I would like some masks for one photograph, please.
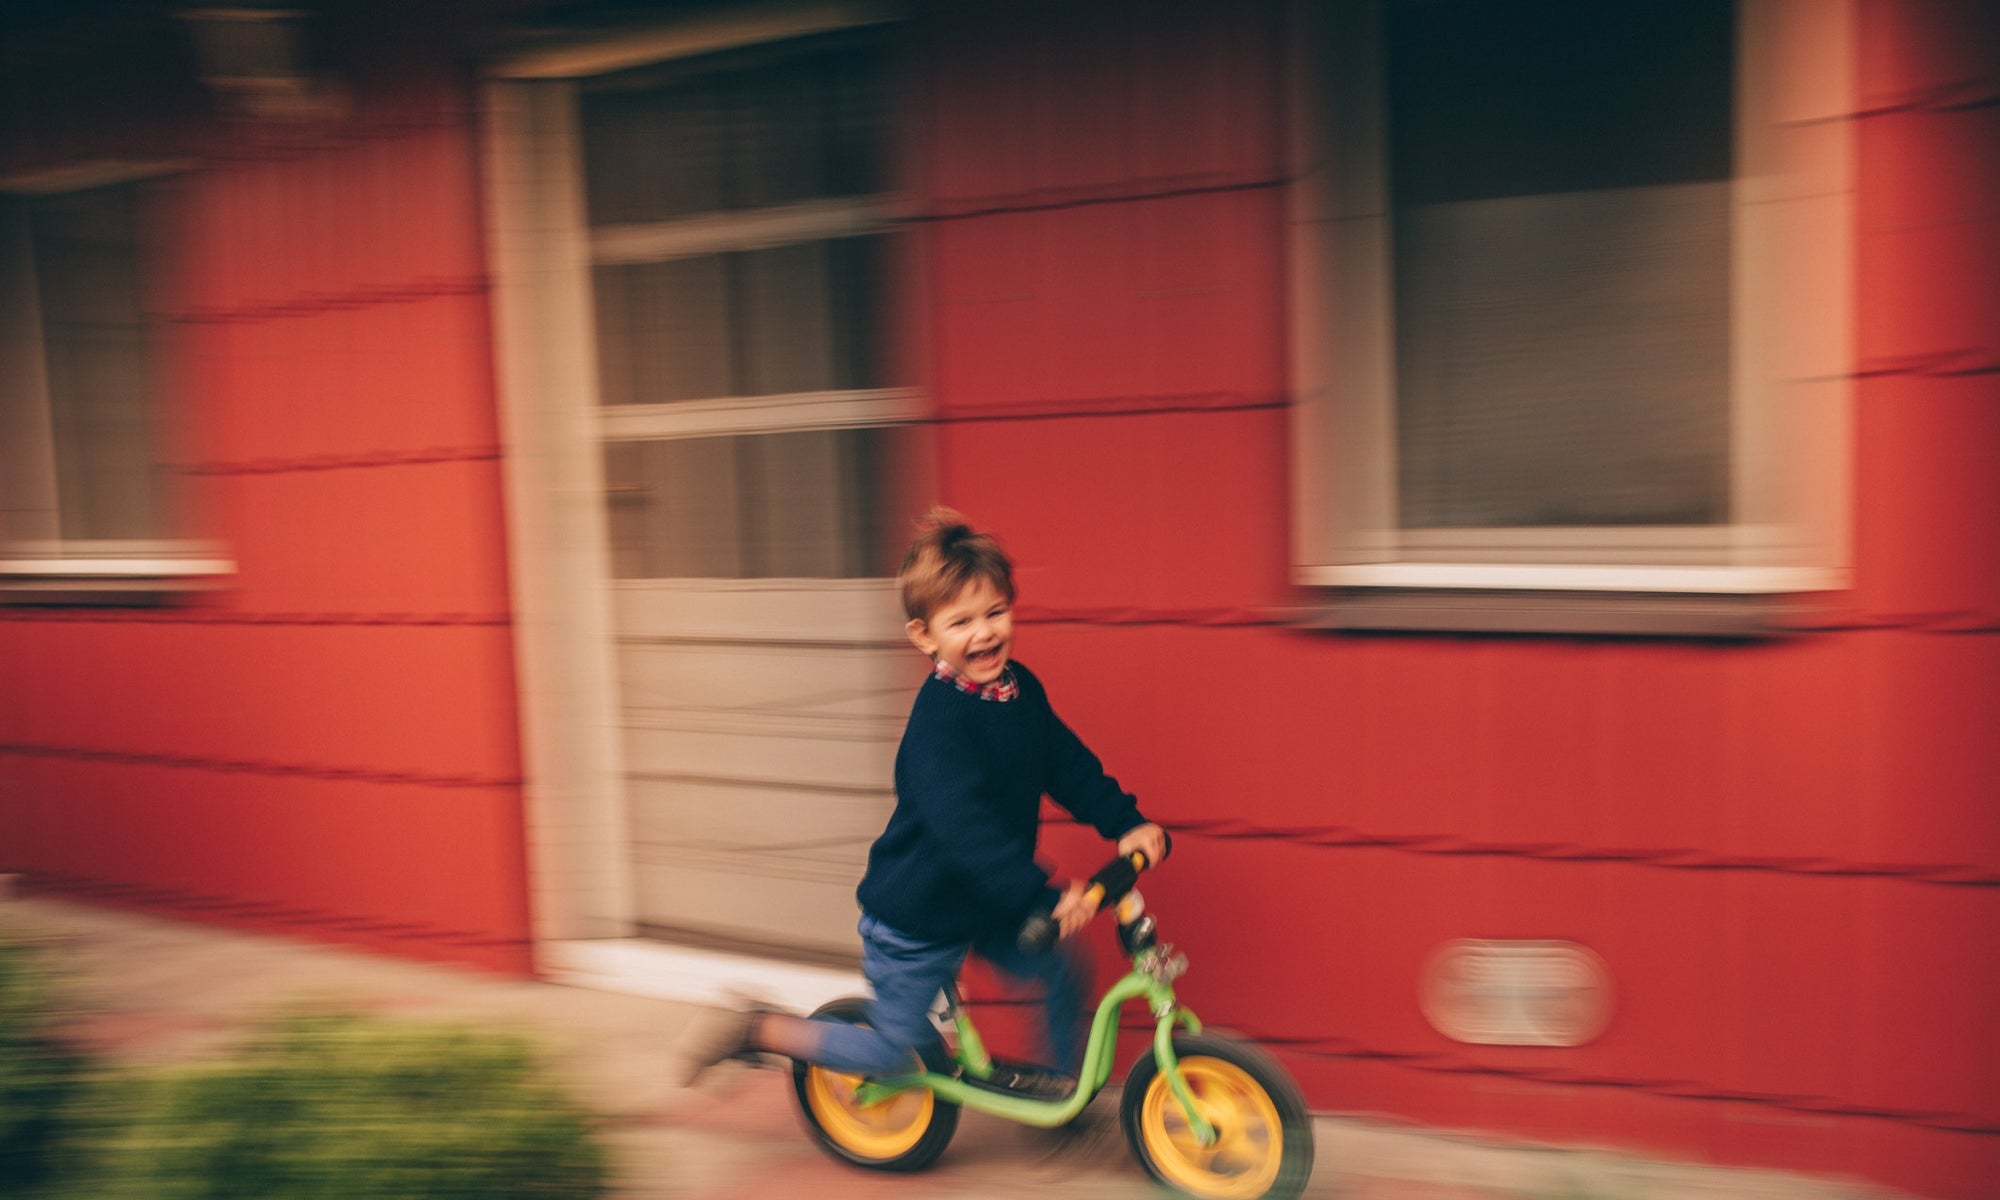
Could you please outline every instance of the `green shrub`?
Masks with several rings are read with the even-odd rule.
[[[89,1195],[150,1200],[560,1200],[599,1196],[604,1192],[605,1163],[588,1115],[545,1079],[523,1039],[440,1026],[321,1015],[291,1017],[239,1054],[218,1064],[178,1069],[118,1083],[92,1108],[99,1133]]]
[[[33,1195],[48,1182],[61,1160],[61,1148],[69,1132],[66,1111],[85,1078],[86,1060],[55,1036],[56,1010],[46,964],[38,948],[0,932],[0,1196],[17,1197]]]

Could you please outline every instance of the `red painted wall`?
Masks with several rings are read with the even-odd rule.
[[[1276,1043],[1317,1105],[1562,1140],[1624,1144],[1718,1161],[1864,1175],[1939,1196],[1986,1196],[2000,1176],[2000,960],[1989,949],[2000,915],[2000,523],[2000,227],[1998,22],[1973,4],[1862,5],[1856,526],[1857,588],[1817,633],[1746,646],[1534,638],[1332,636],[1286,629],[1288,496],[1286,261],[1280,145],[1284,34],[1271,8],[1122,5],[959,8],[928,25],[930,151],[922,175],[933,257],[934,391],[943,497],[1002,533],[1023,564],[1020,653],[1149,811],[1181,830],[1180,861],[1146,888],[1170,933],[1195,959],[1186,992],[1205,1017]],[[1458,937],[1575,939],[1605,957],[1616,988],[1614,1023],[1598,1041],[1575,1049],[1476,1047],[1445,1039],[1419,1013],[1416,981],[1428,955]],[[1056,831],[1065,866],[1085,869],[1103,852],[1090,835]]]
[[[171,331],[166,377],[181,425],[172,435],[203,530],[217,536],[239,568],[226,589],[163,609],[0,609],[0,864],[39,887],[326,936],[401,953],[524,972],[530,968],[520,777],[496,411],[471,107],[447,67],[393,58],[402,74],[359,84],[351,119],[331,125],[261,127],[206,120],[192,103],[164,133],[145,117],[158,97],[141,84],[108,85],[94,108],[51,107],[6,143],[10,169],[107,154],[141,157],[166,145],[203,163],[179,181],[159,305]],[[147,37],[120,34],[121,52],[142,60]],[[25,60],[60,74],[62,57]]]

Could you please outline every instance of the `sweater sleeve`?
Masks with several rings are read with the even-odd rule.
[[[1081,820],[1093,826],[1105,839],[1115,839],[1145,822],[1134,796],[1124,791],[1115,778],[1106,774],[1100,760],[1054,711],[1037,681],[1049,726],[1049,746],[1047,792],[1051,799]]]

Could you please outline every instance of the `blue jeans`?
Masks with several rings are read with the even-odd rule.
[[[928,1013],[941,990],[956,977],[969,949],[1013,979],[1039,982],[1044,990],[1045,1034],[1056,1066],[1073,1075],[1080,1066],[1083,1046],[1079,1025],[1085,999],[1086,979],[1067,946],[1060,945],[1043,955],[1026,955],[1016,947],[1011,932],[970,943],[925,941],[894,929],[866,914],[858,925],[863,941],[863,970],[875,993],[869,1012],[869,1029],[827,1021],[814,1062],[837,1070],[878,1077],[904,1073],[914,1068],[913,1053],[932,1067],[943,1067],[949,1059]]]

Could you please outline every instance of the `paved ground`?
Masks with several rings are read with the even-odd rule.
[[[678,1039],[691,1023],[713,1015],[697,1005],[384,959],[334,948],[44,899],[0,899],[0,926],[55,943],[87,1038],[111,1061],[136,1066],[198,1059],[225,1049],[248,1022],[287,1004],[314,1000],[396,1015],[452,1020],[525,1031],[538,1040],[581,1099],[607,1117],[621,1200],[813,1198],[1115,1200],[1161,1197],[1130,1157],[1118,1130],[1116,1091],[1101,1095],[1077,1128],[1060,1132],[1032,1130],[968,1112],[950,1149],[936,1167],[914,1176],[892,1176],[846,1168],[818,1152],[798,1129],[787,1075],[732,1066],[712,1073],[694,1090],[675,1086]],[[1318,1164],[1307,1195],[1346,1200],[1894,1200],[1880,1189],[1786,1175],[1653,1162],[1607,1153],[1507,1144],[1370,1121],[1322,1116],[1316,1122]]]

